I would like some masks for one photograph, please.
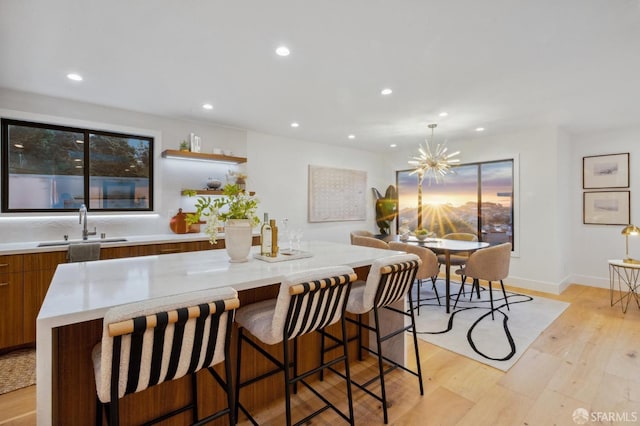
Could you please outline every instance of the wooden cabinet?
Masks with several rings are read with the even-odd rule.
[[[36,338],[36,319],[58,265],[67,262],[66,251],[53,251],[37,253],[0,256],[0,349],[35,343]],[[100,259],[110,259],[165,254],[226,248],[222,238],[213,246],[207,241],[192,241],[101,248]],[[253,236],[253,245],[260,245],[259,236]]]
[[[28,254],[23,255],[24,265],[23,279],[24,283],[23,338],[25,343],[30,343],[35,342],[36,332],[36,320],[38,313],[46,294],[58,264],[66,262],[66,252],[44,252],[46,253]]]
[[[9,256],[0,256],[0,348],[19,345],[24,342],[23,333],[23,319],[22,315],[23,299],[23,255],[11,255]]]

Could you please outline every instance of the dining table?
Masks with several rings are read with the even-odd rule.
[[[456,240],[439,238],[428,238],[421,240],[414,236],[409,236],[406,240],[397,235],[392,239],[402,242],[416,245],[427,248],[438,254],[444,254],[445,258],[445,278],[446,300],[446,312],[450,313],[450,284],[451,264],[450,262],[452,253],[467,252],[472,252],[489,246],[489,242]]]

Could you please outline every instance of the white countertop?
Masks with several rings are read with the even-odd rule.
[[[102,318],[108,308],[119,305],[158,297],[219,287],[229,286],[239,291],[279,283],[284,275],[325,266],[344,265],[355,267],[369,265],[376,259],[390,255],[390,251],[335,243],[317,241],[304,243],[302,249],[314,254],[308,258],[272,263],[253,258],[259,247],[252,247],[252,254],[247,263],[230,263],[226,250],[212,250],[63,264],[58,266],[38,316],[38,323],[46,322],[51,327]]]
[[[174,243],[196,241],[208,241],[208,236],[203,233],[196,233],[178,234],[173,233],[169,234],[161,234],[130,236],[128,235],[124,236],[108,235],[105,241],[95,237],[90,237],[88,242],[101,242],[103,247],[116,247],[168,243]],[[24,254],[44,252],[61,251],[66,251],[69,245],[52,245],[41,247],[37,247],[41,243],[50,243],[54,241],[44,240],[42,241],[37,241],[6,243],[0,244],[0,255]],[[127,240],[125,241],[108,242],[109,240],[122,238]],[[70,239],[70,243],[82,242],[82,239]],[[224,234],[219,234],[218,239],[224,239]],[[62,242],[62,240],[56,240],[56,242]]]
[[[159,297],[228,286],[240,291],[280,283],[285,275],[326,266],[347,265],[353,268],[370,265],[377,259],[402,252],[327,242],[307,242],[301,244],[301,249],[313,253],[312,257],[272,263],[252,258],[260,247],[252,247],[252,254],[247,263],[230,263],[226,250],[211,250],[63,264],[59,264],[37,319],[37,425],[50,425],[52,417],[53,367],[52,363],[53,331],[56,327],[102,318],[109,308],[128,303]]]

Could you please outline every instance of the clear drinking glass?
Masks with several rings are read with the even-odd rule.
[[[290,254],[294,252],[293,242],[294,236],[294,230],[292,226],[287,218],[282,219],[282,234],[284,238],[288,241],[288,252],[286,249],[285,252],[291,253]]]
[[[303,232],[302,228],[296,228],[293,233],[293,238],[295,242],[295,245],[293,246],[293,250],[298,251],[302,250],[301,249],[301,240],[303,236]]]

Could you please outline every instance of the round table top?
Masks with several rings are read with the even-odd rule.
[[[608,264],[620,267],[631,268],[640,269],[640,263],[627,263],[625,262],[621,259],[615,259],[611,260],[608,260]]]
[[[414,236],[409,236],[409,239],[403,241],[400,237],[395,238],[398,241],[413,244],[436,250],[445,250],[453,252],[462,251],[469,251],[476,250],[490,246],[488,242],[471,241],[435,238],[428,238],[424,240],[419,240]]]

